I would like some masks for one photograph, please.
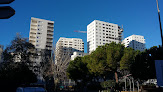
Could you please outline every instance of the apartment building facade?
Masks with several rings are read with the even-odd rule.
[[[88,25],[87,26],[87,52],[90,53],[96,49],[97,47],[105,44],[108,43],[108,44],[112,42],[121,43],[122,37],[123,28],[122,28],[116,24],[106,22],[97,20],[95,20]]]
[[[76,51],[77,52],[84,52],[84,43],[82,39],[76,38],[68,38],[60,37],[60,39],[58,40],[56,44],[55,59],[55,64],[57,64],[57,62],[63,61],[60,59],[64,58],[66,58],[70,59],[72,54]]]
[[[53,42],[53,37],[54,25],[54,21],[52,21],[36,18],[32,17],[31,19],[30,28],[29,38],[29,42],[33,44],[37,50],[41,50],[44,49],[48,50],[52,50]]]
[[[125,47],[130,47],[136,50],[144,51],[146,49],[145,45],[145,41],[144,36],[138,35],[132,35],[128,37],[123,40],[122,43],[123,45],[124,43]]]

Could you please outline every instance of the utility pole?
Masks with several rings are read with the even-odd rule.
[[[158,13],[159,20],[160,28],[161,35],[162,45],[163,47],[163,41],[162,28],[161,23],[160,12],[159,7],[158,0],[156,0]]]

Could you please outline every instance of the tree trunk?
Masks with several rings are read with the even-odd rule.
[[[115,73],[115,78],[117,84],[118,82],[118,75],[116,71]]]

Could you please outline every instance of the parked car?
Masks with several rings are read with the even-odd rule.
[[[40,87],[18,87],[16,91],[17,92],[47,92],[44,88]]]

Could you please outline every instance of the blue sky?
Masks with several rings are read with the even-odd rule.
[[[149,48],[153,46],[157,46],[161,44],[160,32],[158,18],[156,2],[156,0],[15,0],[12,4],[8,4],[15,9],[16,13],[14,16],[9,19],[1,19],[0,22],[0,44],[4,45],[5,46],[9,45],[11,40],[13,40],[17,32],[22,33],[20,34],[24,37],[28,37],[29,35],[30,25],[30,21],[31,17],[34,17],[44,19],[51,20],[55,22],[54,27],[54,41],[57,42],[59,38],[59,37],[78,38],[82,38],[85,44],[85,53],[86,51],[86,43],[87,39],[86,38],[86,34],[78,33],[74,32],[74,30],[81,30],[86,31],[87,29],[87,25],[93,21],[94,20],[99,20],[103,21],[117,24],[121,26],[122,24],[124,27],[124,38],[129,36],[133,34],[139,35],[143,35],[145,37],[146,41],[146,47]],[[162,0],[158,0],[161,13],[161,20],[163,20],[163,2]]]

